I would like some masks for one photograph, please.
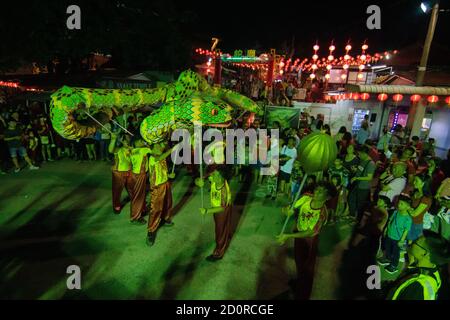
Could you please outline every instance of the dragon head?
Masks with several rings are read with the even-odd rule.
[[[226,127],[230,125],[232,118],[231,113],[233,109],[230,105],[225,102],[217,97],[210,95],[197,95],[195,94],[190,98],[192,106],[192,122],[200,122],[202,125],[216,127]]]

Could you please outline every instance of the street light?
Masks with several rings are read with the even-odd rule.
[[[429,54],[437,22],[439,11],[439,0],[435,0],[434,4],[432,5],[431,16],[429,22],[428,29],[426,37],[423,48],[422,55],[418,69],[416,80],[416,86],[422,86],[424,81],[424,77],[426,72],[428,59]],[[416,104],[412,104],[409,113],[408,118],[407,127],[411,129],[410,136],[420,136],[422,125],[422,121],[424,117],[426,107],[425,109],[421,101]],[[421,8],[424,13],[427,13],[429,8],[425,3],[421,3]]]
[[[436,1],[433,6],[430,20],[426,37],[418,71],[416,81],[416,86],[422,86],[426,70],[431,44],[433,39],[439,11],[439,1]],[[421,8],[425,14],[429,10],[426,4],[422,2],[421,4]]]

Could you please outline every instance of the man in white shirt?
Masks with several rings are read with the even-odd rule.
[[[280,166],[281,164],[279,175],[281,192],[289,196],[289,187],[290,177],[293,167],[294,162],[297,157],[297,150],[295,147],[295,142],[296,142],[294,137],[288,137],[288,144],[284,146],[281,150],[280,155]]]
[[[394,164],[393,163],[392,174],[388,176],[383,179],[384,173],[381,177],[382,180],[381,183],[382,190],[378,193],[389,198],[392,203],[396,197],[401,194],[404,189],[406,185],[407,180],[405,176],[407,167],[406,163],[402,162],[398,162]]]

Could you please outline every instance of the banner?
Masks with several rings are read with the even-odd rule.
[[[271,128],[274,121],[278,121],[283,129],[289,127],[294,128],[298,128],[299,124],[300,114],[301,110],[295,108],[289,107],[267,106],[265,112],[265,117],[268,128]]]

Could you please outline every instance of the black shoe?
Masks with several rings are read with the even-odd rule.
[[[155,242],[156,237],[156,233],[154,232],[149,232],[147,236],[147,243],[149,246],[153,246]]]
[[[113,210],[113,213],[117,215],[118,215],[122,212],[119,210],[119,211]]]
[[[175,224],[171,221],[168,221],[164,220],[163,222],[163,226],[169,227],[173,227],[174,225]]]
[[[207,257],[206,260],[212,262],[214,262],[222,259],[222,257],[220,257],[213,255],[211,255]]]
[[[131,223],[134,224],[143,225],[147,223],[147,221],[143,218],[142,217],[136,220],[131,220]]]

